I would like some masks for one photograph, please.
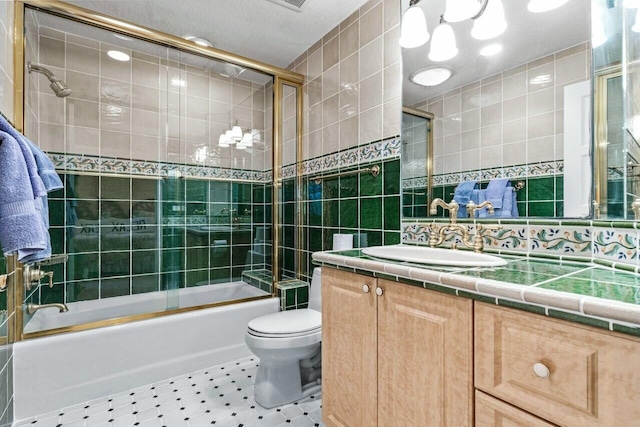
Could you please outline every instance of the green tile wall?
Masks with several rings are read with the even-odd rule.
[[[522,217],[564,217],[564,198],[563,175],[554,176],[535,177],[524,179],[515,179],[511,182],[521,181],[525,182],[525,187],[517,192],[518,213]],[[429,216],[426,204],[426,189],[412,189],[403,193],[403,211],[407,217],[422,217]],[[446,185],[433,187],[433,197],[448,201],[452,200],[456,185]],[[438,208],[437,216],[442,217],[449,215],[442,208]],[[485,189],[488,182],[481,182],[480,187]]]
[[[400,219],[401,215],[400,178],[400,159],[394,158],[384,161],[380,161],[369,164],[362,164],[349,168],[342,169],[341,172],[372,166],[376,164],[381,166],[381,174],[376,177],[366,173],[332,178],[324,180],[318,185],[307,176],[304,180],[303,194],[304,224],[304,266],[302,274],[309,281],[312,270],[311,254],[316,251],[332,250],[333,234],[340,233],[366,235],[367,246],[400,243]]]
[[[259,183],[166,178],[162,180],[69,174],[64,177],[66,189],[50,194],[50,216],[53,253],[69,253],[69,262],[52,267],[56,285],[52,288],[42,287],[30,297],[43,303],[66,301],[71,302],[240,280],[243,271],[271,268],[271,186]],[[257,230],[264,227],[268,238],[256,245]]]

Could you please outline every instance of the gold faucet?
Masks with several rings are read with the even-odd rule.
[[[450,211],[449,212],[450,223],[455,224],[457,220],[457,216],[459,208],[459,204],[454,200],[447,204],[445,201],[440,198],[435,198],[432,202],[430,206],[430,214],[434,216],[437,212],[437,207],[439,206],[446,210]]]
[[[41,309],[52,307],[58,308],[60,313],[68,311],[68,307],[63,303],[58,303],[44,304],[42,305],[30,303],[28,304],[27,305],[27,313],[29,314],[33,314],[37,311]]]
[[[477,210],[481,209],[486,207],[488,211],[489,214],[494,214],[494,208],[491,202],[487,200],[486,200],[481,203],[477,205],[472,201],[470,200],[467,205],[467,213],[470,218],[474,218]]]
[[[430,208],[430,214],[436,214],[438,205],[449,211],[450,223],[439,227],[433,221],[429,238],[429,246],[434,247],[443,243],[448,233],[454,233],[459,234],[464,245],[468,247],[473,248],[474,252],[481,252],[484,248],[483,235],[483,231],[488,230],[499,230],[503,227],[499,225],[484,225],[480,223],[476,223],[476,231],[473,237],[470,234],[468,229],[465,225],[457,224],[457,214],[459,207],[458,203],[453,200],[448,204],[438,197],[432,201]],[[479,209],[486,207],[490,213],[494,213],[494,208],[490,202],[486,201],[478,205],[471,201],[467,206],[467,211],[470,216],[475,216],[475,212]],[[457,243],[452,242],[451,249],[457,249]]]

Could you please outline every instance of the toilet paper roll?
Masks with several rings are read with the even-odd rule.
[[[354,234],[355,247],[358,248],[364,248],[368,247],[368,237],[366,233],[358,233]]]
[[[227,249],[227,240],[214,240],[214,242],[212,254],[215,255],[221,255],[225,253]]]
[[[353,234],[333,234],[333,250],[348,250],[353,248]]]

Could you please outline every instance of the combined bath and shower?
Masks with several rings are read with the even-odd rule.
[[[71,95],[72,91],[68,87],[65,82],[59,79],[48,69],[42,66],[28,62],[28,68],[29,72],[36,72],[44,74],[49,80],[51,84],[49,85],[57,97],[63,98]]]

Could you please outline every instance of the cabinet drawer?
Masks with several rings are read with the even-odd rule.
[[[554,423],[565,426],[640,426],[640,370],[637,365],[640,360],[640,341],[633,338],[524,312],[476,303],[474,325],[475,331],[475,384],[477,388]]]
[[[492,397],[476,390],[475,397],[475,427],[554,427],[554,425]]]

